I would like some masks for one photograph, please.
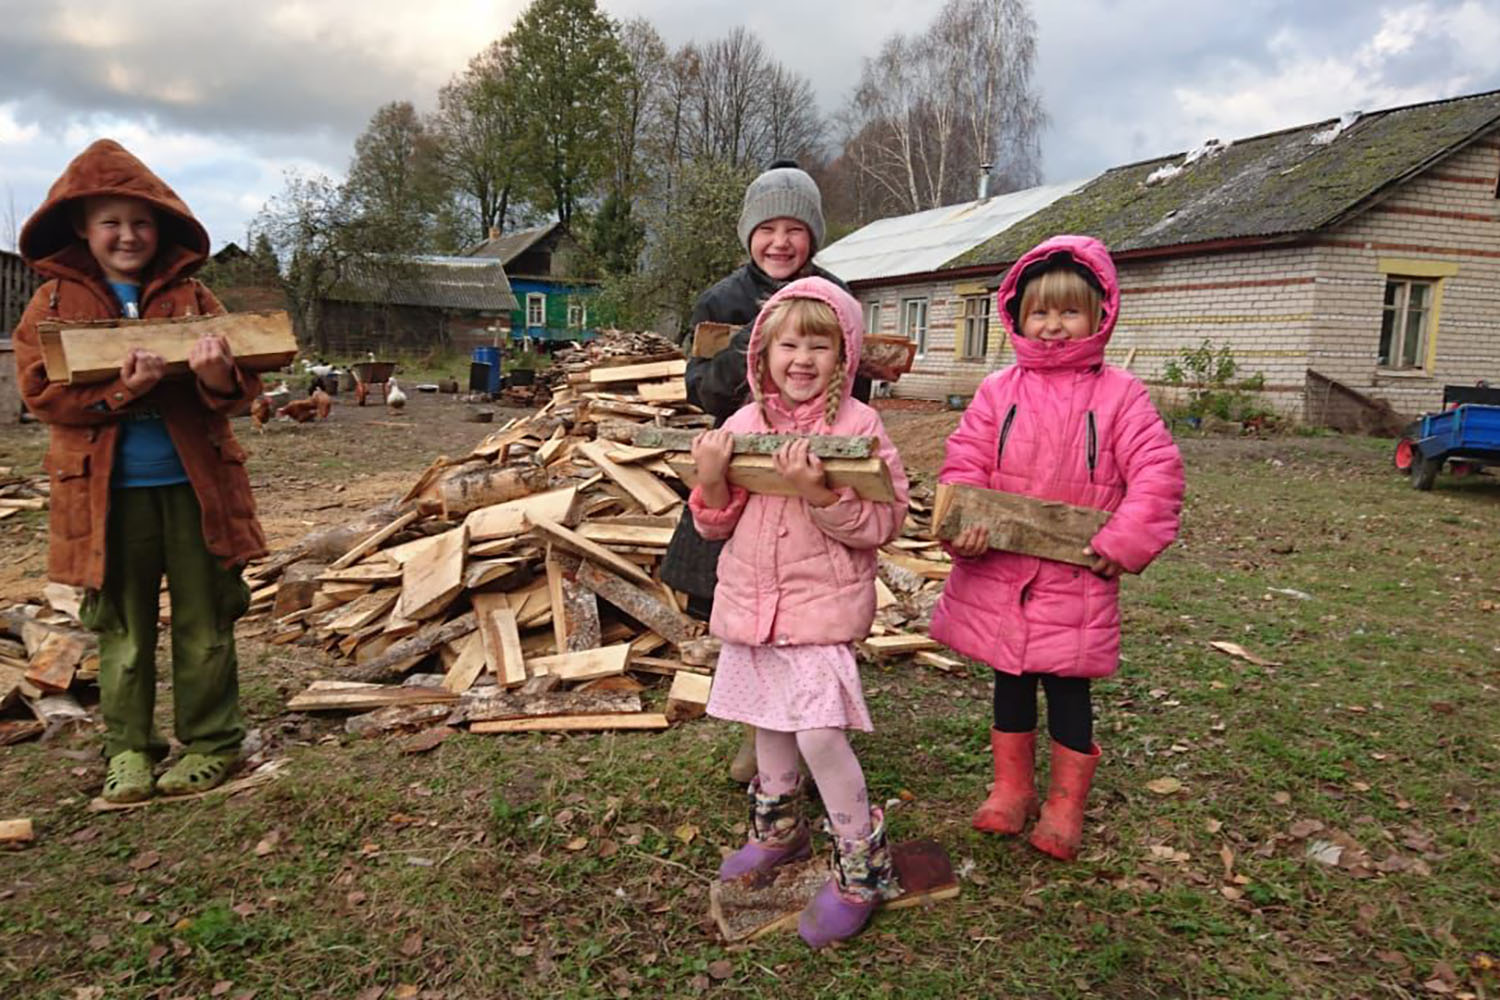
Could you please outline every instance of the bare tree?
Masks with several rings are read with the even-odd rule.
[[[276,271],[301,341],[326,354],[328,341],[319,321],[319,305],[337,283],[346,278],[362,252],[355,237],[359,228],[353,203],[345,188],[327,177],[288,174],[284,191],[267,202],[257,217],[255,229],[266,238],[281,266]]]

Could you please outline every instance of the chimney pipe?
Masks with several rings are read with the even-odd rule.
[[[987,201],[989,197],[990,174],[993,164],[989,162],[981,163],[978,185],[978,200],[982,202]]]
[[[488,238],[492,240],[500,239],[501,233],[500,227],[491,225],[488,230]]]

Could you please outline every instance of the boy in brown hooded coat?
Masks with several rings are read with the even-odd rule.
[[[223,337],[205,336],[193,346],[189,359],[191,377],[165,378],[162,357],[136,348],[122,352],[120,375],[106,383],[75,385],[48,382],[37,331],[40,322],[215,315],[225,310],[208,289],[190,276],[206,261],[209,236],[175,192],[116,142],[100,139],[71,162],[19,236],[21,254],[45,279],[18,324],[14,339],[18,379],[25,404],[51,431],[45,464],[51,477],[49,577],[87,590],[79,616],[100,635],[100,686],[108,769],[103,796],[112,801],[137,801],[153,794],[152,767],[169,749],[154,727],[158,592],[165,573],[170,594],[175,731],[186,752],[156,786],[170,794],[204,790],[223,782],[243,740],[233,628],[248,606],[248,590],[240,575],[244,563],[267,552],[240,449],[227,416],[246,411],[261,389],[259,376],[238,368]]]

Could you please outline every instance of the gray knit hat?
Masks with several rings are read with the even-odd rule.
[[[819,190],[815,181],[792,160],[778,160],[752,181],[746,191],[737,230],[741,245],[748,248],[751,234],[761,224],[779,217],[792,218],[804,223],[810,231],[814,254],[823,244],[825,226]]]

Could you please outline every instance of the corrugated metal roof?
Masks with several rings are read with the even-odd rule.
[[[518,307],[502,265],[498,259],[432,255],[413,255],[392,266],[388,273],[367,272],[353,276],[341,284],[329,298],[359,301],[381,301],[404,305],[487,312],[508,312]]]
[[[847,282],[932,272],[958,255],[968,252],[1018,221],[1085,185],[1090,177],[1066,183],[1036,187],[984,199],[871,222],[825,248],[815,258],[817,264]]]

